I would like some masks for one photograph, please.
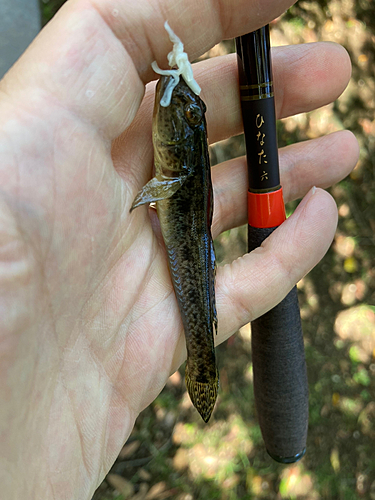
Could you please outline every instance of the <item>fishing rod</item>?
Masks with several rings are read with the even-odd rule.
[[[255,398],[260,427],[267,451],[274,460],[283,463],[294,463],[305,455],[308,420],[308,387],[300,313],[296,286],[278,305],[251,323],[252,341],[252,354]],[[285,210],[280,182],[276,128],[275,108],[270,49],[269,25],[236,39],[241,103],[245,138],[248,174],[248,252],[254,251],[285,219]]]

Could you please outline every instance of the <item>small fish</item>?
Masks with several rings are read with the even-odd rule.
[[[206,107],[202,100],[192,90],[181,77],[173,90],[169,106],[159,105],[166,89],[170,88],[172,76],[161,76],[156,88],[153,122],[153,139],[156,176],[147,183],[135,198],[130,211],[146,203],[155,202],[167,253],[170,272],[184,327],[187,350],[187,361],[185,375],[186,385],[192,402],[205,422],[209,421],[217,396],[219,379],[216,365],[213,333],[217,331],[217,315],[215,303],[215,256],[211,232],[211,227],[213,208],[213,197],[207,139],[205,115]]]

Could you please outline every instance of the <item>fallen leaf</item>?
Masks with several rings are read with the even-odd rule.
[[[145,483],[141,483],[140,485],[139,492],[135,495],[128,500],[145,500],[149,488],[147,484]]]
[[[146,500],[151,500],[155,499],[160,498],[160,494],[164,492],[166,488],[166,483],[163,481],[161,481],[152,486],[148,492],[146,496]]]
[[[108,483],[124,497],[124,500],[128,499],[130,496],[134,494],[134,488],[133,484],[121,476],[116,474],[109,474],[108,473],[107,478]]]
[[[137,451],[140,446],[140,441],[135,441],[125,444],[119,454],[119,458],[122,459],[126,458],[132,455]]]

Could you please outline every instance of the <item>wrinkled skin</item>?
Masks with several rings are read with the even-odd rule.
[[[112,464],[131,431],[139,411],[150,404],[163,387],[170,373],[186,358],[183,329],[156,217],[144,206],[129,215],[129,209],[137,192],[150,179],[153,165],[151,123],[154,89],[151,83],[144,96],[145,84],[155,77],[149,66],[154,59],[163,67],[171,45],[163,26],[167,12],[169,24],[182,40],[192,61],[220,40],[251,31],[275,18],[292,3],[288,0],[260,2],[249,0],[206,2],[185,2],[181,17],[181,4],[171,1],[70,0],[0,83],[0,480],[2,497],[13,500],[89,500]],[[322,189],[311,192],[312,185],[325,188],[347,175],[358,159],[358,146],[351,133],[343,131],[279,151],[285,201],[305,197],[296,211],[258,250],[217,271],[218,343],[279,302],[292,286],[320,260],[331,243],[337,223],[337,210],[333,199]],[[333,43],[279,48],[273,56],[278,118],[310,110],[332,101],[344,90],[350,76],[350,61],[345,51]],[[234,55],[198,63],[193,70],[206,104],[209,139],[211,143],[241,133],[241,117]],[[212,236],[246,221],[246,160],[239,158],[212,168],[215,201]]]

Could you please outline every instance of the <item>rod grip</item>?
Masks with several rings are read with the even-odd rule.
[[[267,451],[274,460],[283,463],[293,463],[299,460],[305,454],[308,422],[308,386],[301,321],[296,287],[295,286],[278,305],[251,323],[252,341],[252,352],[255,401],[261,430]],[[260,246],[263,241],[277,228],[255,228],[248,225],[248,248],[249,252]]]

